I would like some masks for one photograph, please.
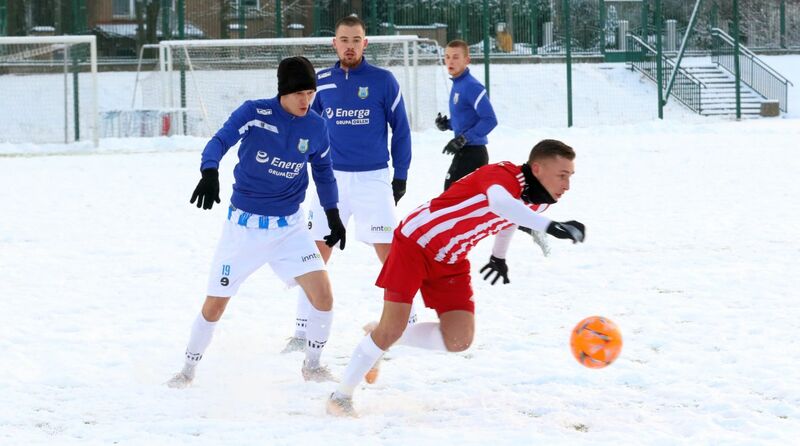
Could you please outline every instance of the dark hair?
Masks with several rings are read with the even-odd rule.
[[[576,155],[573,148],[560,141],[552,139],[545,139],[536,144],[531,151],[529,157],[528,164],[547,158],[553,158],[560,156],[569,160],[574,160]]]
[[[446,48],[459,48],[463,49],[466,55],[469,56],[469,48],[468,44],[464,41],[459,39],[454,39],[456,40],[452,40],[447,44]]]
[[[360,26],[366,32],[366,24],[356,15],[354,14],[343,17],[337,21],[334,28],[334,32],[336,32],[340,26],[350,26],[348,27],[356,26]]]

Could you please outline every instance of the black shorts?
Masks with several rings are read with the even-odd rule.
[[[485,145],[466,145],[459,152],[455,154],[447,174],[444,184],[444,190],[448,189],[452,183],[481,167],[488,164],[489,158],[487,149]]]

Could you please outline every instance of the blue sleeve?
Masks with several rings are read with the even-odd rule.
[[[314,100],[311,105],[311,109],[321,116],[322,116],[322,107],[319,93],[318,91],[315,95]]]
[[[385,102],[387,120],[392,128],[391,151],[392,164],[394,171],[394,178],[403,180],[407,179],[408,171],[411,160],[411,135],[403,98],[397,81],[392,74],[387,77],[387,87],[386,104]]]
[[[238,132],[249,121],[252,114],[252,105],[251,101],[247,101],[233,112],[225,123],[208,142],[205,147],[202,154],[201,171],[210,168],[218,169],[222,158],[232,146],[236,144],[243,135]]]
[[[474,98],[472,102],[479,119],[474,126],[463,132],[463,133],[468,142],[486,137],[497,125],[497,119],[485,88],[482,86],[476,86],[473,91],[474,93]]]
[[[326,127],[325,126],[320,139],[321,143],[317,149],[309,158],[312,171],[312,175],[320,202],[321,206],[326,210],[336,208],[338,201],[338,189],[333,172],[330,153],[330,144]]]

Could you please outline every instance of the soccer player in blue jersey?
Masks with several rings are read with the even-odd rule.
[[[442,131],[453,130],[455,137],[445,146],[443,153],[452,154],[453,158],[445,179],[444,187],[445,191],[456,181],[489,162],[489,158],[486,146],[488,142],[487,135],[497,126],[497,120],[485,88],[478,80],[471,75],[468,66],[470,61],[468,44],[461,40],[452,40],[445,49],[445,64],[453,82],[449,102],[450,118],[438,114],[435,122],[438,129]]]
[[[387,70],[371,65],[363,54],[368,44],[364,22],[356,16],[347,16],[337,21],[333,45],[339,60],[333,67],[317,72],[318,90],[312,108],[327,120],[333,168],[339,189],[339,208],[341,217],[346,226],[351,217],[355,220],[355,238],[373,246],[380,261],[384,262],[388,254],[397,220],[395,206],[405,193],[407,175],[411,159],[411,136],[403,99],[396,78]],[[322,242],[325,229],[323,207],[319,200],[310,199],[309,226],[326,263],[331,255],[331,248]],[[308,300],[302,293],[299,297],[295,331],[284,352],[295,351],[305,343]],[[389,127],[393,135],[389,143]],[[390,159],[393,170],[388,169]],[[417,317],[412,312],[411,321]]]
[[[223,126],[207,144],[202,154],[201,171],[202,177],[190,199],[198,208],[211,209],[214,202],[220,203],[218,172],[220,160],[231,147],[241,140],[238,152],[239,161],[233,171],[235,181],[225,224],[211,267],[205,301],[193,324],[185,356],[183,369],[167,382],[170,387],[181,388],[189,386],[194,378],[196,368],[211,340],[214,330],[230,299],[249,275],[267,263],[287,286],[301,285],[310,302],[304,361],[301,371],[305,380],[324,381],[333,379],[327,367],[320,365],[320,356],[331,329],[333,299],[330,284],[320,252],[306,227],[302,204],[309,183],[307,167],[309,163],[329,233],[323,239],[329,248],[337,244],[344,248],[346,233],[337,209],[338,191],[331,165],[330,146],[325,120],[309,110],[317,87],[314,67],[304,57],[290,57],[281,61],[278,70],[278,97],[247,101],[234,111]]]

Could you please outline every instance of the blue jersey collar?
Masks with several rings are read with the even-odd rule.
[[[367,61],[366,56],[363,56],[361,61],[356,67],[348,69],[349,73],[358,73],[364,70],[369,65]],[[335,69],[340,70],[343,74],[345,71],[341,66],[341,62],[337,61],[334,66]]]
[[[469,76],[469,67],[466,67],[464,71],[459,75],[457,77],[453,77],[450,79],[454,82],[464,79],[468,74]]]

